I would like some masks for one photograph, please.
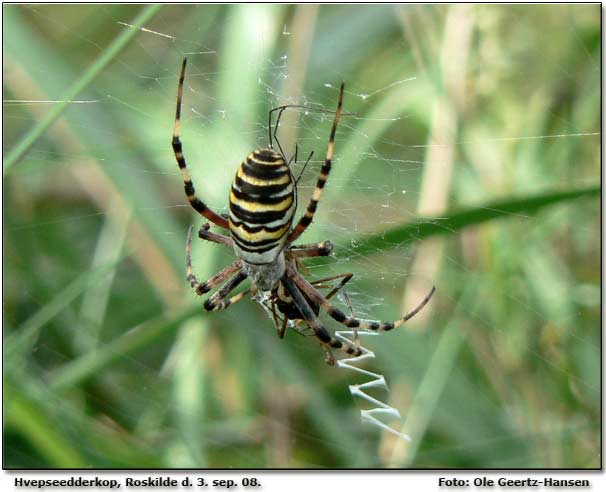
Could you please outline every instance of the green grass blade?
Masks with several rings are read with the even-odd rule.
[[[4,345],[4,355],[11,360],[23,359],[25,352],[31,349],[42,327],[56,316],[88,288],[92,284],[98,282],[112,271],[120,260],[120,258],[115,261],[86,272],[80,275],[61,291],[51,300],[42,307],[22,324],[17,332],[6,339]]]
[[[601,191],[600,186],[593,186],[574,190],[548,193],[514,199],[502,200],[488,203],[483,206],[452,213],[442,218],[420,218],[412,222],[373,236],[357,240],[358,246],[356,250],[357,255],[367,255],[408,241],[424,239],[431,236],[456,233],[466,227],[502,218],[509,218],[518,214],[533,214],[543,208],[581,198],[588,197],[598,197]],[[336,256],[340,256],[338,251],[345,251],[345,255],[350,255],[350,248],[337,248]]]
[[[91,415],[82,412],[81,400],[77,398],[67,398],[56,392],[41,379],[30,374],[18,374],[10,368],[5,374],[4,384],[5,392],[5,429],[12,434],[16,432],[25,437],[45,463],[51,463],[54,468],[106,468],[123,467],[127,463],[133,468],[156,468],[161,465],[157,458],[160,450],[149,447],[143,440],[122,431],[113,421],[100,421],[96,415]],[[19,453],[8,457],[7,466],[23,467],[23,456]]]
[[[107,311],[112,288],[117,273],[115,269],[100,281],[91,282],[82,299],[79,315],[79,322],[73,331],[73,338],[74,346],[80,353],[94,348],[99,340],[103,324]],[[130,210],[119,219],[112,216],[108,216],[100,232],[91,265],[92,270],[107,264],[115,264],[123,254],[131,211]]]
[[[149,19],[155,15],[162,6],[161,4],[153,4],[145,7],[142,11],[132,22],[132,28],[123,31],[114,41],[95,61],[84,73],[66,92],[58,103],[15,145],[4,159],[3,174],[7,173],[10,169],[25,153],[35,142],[67,108],[73,99],[97,77],[101,72],[118,54],[139,31],[139,30]],[[4,25],[8,27],[11,23],[9,19]],[[6,10],[7,15],[12,10]]]
[[[83,468],[87,466],[87,462],[78,452],[76,447],[66,439],[62,433],[57,430],[55,425],[48,419],[37,403],[30,400],[5,379],[4,383],[5,399],[5,426],[17,430],[28,439],[38,452],[46,458],[51,466],[59,468]]]
[[[92,352],[82,356],[67,364],[51,376],[51,384],[53,388],[59,391],[67,389],[87,379],[109,364],[128,354],[138,351],[154,341],[165,333],[175,330],[186,320],[200,312],[199,306],[195,306],[169,319],[156,319],[126,332],[126,334]]]

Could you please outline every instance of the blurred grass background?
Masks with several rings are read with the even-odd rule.
[[[3,202],[4,467],[235,467],[596,468],[600,466],[600,6],[596,5],[244,6],[4,5]],[[346,81],[345,109],[357,115],[344,118],[338,132],[335,165],[315,222],[302,240],[332,239],[339,247],[334,258],[311,263],[310,275],[318,277],[351,270],[356,276],[348,289],[358,316],[391,320],[417,303],[434,283],[438,290],[428,307],[404,329],[364,340],[378,357],[365,367],[385,375],[391,391],[372,394],[399,409],[404,419],[389,424],[414,436],[411,444],[360,422],[361,403],[352,399],[347,385],[366,381],[359,375],[326,366],[315,340],[291,332],[281,341],[261,308],[248,299],[221,313],[206,314],[184,280],[184,242],[188,225],[201,222],[187,206],[170,146],[179,66],[184,55],[190,57],[184,100],[183,137],[185,152],[199,191],[216,210],[225,211],[228,186],[240,161],[252,148],[267,144],[267,109],[287,102],[334,108],[339,82]],[[289,156],[299,143],[301,155],[316,152],[300,184],[301,204],[309,196],[325,153],[331,117],[294,111],[285,115],[280,138]],[[215,245],[194,243],[195,273],[205,278],[227,263],[234,254]]]

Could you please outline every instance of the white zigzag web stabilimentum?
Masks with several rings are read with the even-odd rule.
[[[409,435],[399,432],[379,418],[401,419],[401,414],[397,409],[382,401],[367,394],[364,390],[375,389],[389,391],[384,375],[380,374],[358,367],[358,364],[362,363],[367,360],[375,358],[375,353],[362,346],[362,355],[356,358],[341,359],[337,361],[338,368],[346,369],[367,376],[371,379],[363,384],[355,384],[349,385],[349,389],[352,396],[360,398],[375,406],[370,409],[361,409],[360,414],[363,422],[367,422],[381,429],[391,433],[407,441],[411,440]],[[335,337],[344,342],[353,343],[353,339],[347,336],[354,337],[355,333],[352,331],[335,331]],[[375,336],[381,334],[372,332],[358,331],[357,336]]]

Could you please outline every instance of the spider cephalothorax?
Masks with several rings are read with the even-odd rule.
[[[210,223],[203,224],[198,234],[201,239],[232,247],[239,258],[205,282],[199,282],[193,273],[191,262],[192,226],[189,230],[186,249],[188,282],[199,296],[222,286],[204,302],[204,308],[209,311],[224,309],[250,293],[258,298],[261,294],[271,310],[278,333],[283,337],[289,321],[306,323],[320,342],[329,364],[334,364],[333,347],[355,357],[362,353],[357,336],[352,344],[342,342],[333,337],[318,318],[321,309],[337,321],[354,330],[388,331],[401,325],[421,310],[433,295],[434,287],[416,309],[394,322],[390,323],[357,319],[352,315],[348,316],[330,303],[329,299],[341,289],[353,276],[350,272],[310,282],[299,272],[300,260],[307,257],[328,256],[333,248],[332,242],[324,241],[316,244],[296,245],[292,244],[311,224],[331,169],[336,131],[342,111],[344,84],[341,85],[326,156],[314,191],[305,212],[293,228],[293,222],[296,205],[296,183],[276,135],[282,111],[294,106],[280,106],[269,111],[269,147],[255,150],[248,155],[237,170],[230,192],[228,216],[219,215],[206,206],[197,196],[183,155],[180,137],[180,115],[186,60],[183,61],[179,82],[175,123],[172,144],[176,159],[183,177],[186,195],[192,207],[212,223],[230,232],[229,236],[210,232]],[[236,287],[247,279],[251,281],[250,287],[235,295],[230,295]],[[272,114],[277,111],[278,115],[272,135]],[[330,292],[324,296],[318,289],[331,288]],[[280,151],[273,148],[274,139]],[[335,286],[328,283],[339,280]]]

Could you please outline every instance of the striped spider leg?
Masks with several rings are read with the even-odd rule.
[[[197,197],[191,176],[190,176],[182,149],[182,144],[180,140],[180,130],[181,108],[184,79],[187,59],[184,57],[179,81],[175,120],[172,141],[172,146],[184,183],[184,187],[186,195],[191,206],[201,215],[215,224],[225,229],[229,228],[227,219],[216,213]]]
[[[311,300],[316,303],[329,314],[330,317],[350,328],[359,328],[372,331],[389,331],[402,325],[420,312],[429,301],[435,292],[435,287],[432,287],[430,291],[417,307],[394,322],[388,322],[358,319],[352,316],[347,316],[341,311],[335,307],[311,284],[291,265],[288,265],[286,275],[290,276],[298,288]]]
[[[316,186],[308,204],[306,211],[297,224],[290,233],[287,239],[287,244],[294,242],[307,228],[311,223],[322,195],[323,189],[327,181],[331,168],[334,155],[334,145],[336,132],[342,111],[344,88],[344,82],[340,87],[338,102],[333,123],[331,130],[326,157],[316,184]]]
[[[434,286],[417,307],[399,319],[393,322],[387,322],[357,319],[353,316],[347,316],[341,311],[335,307],[308,281],[298,271],[294,262],[289,262],[282,281],[298,311],[313,330],[316,336],[320,340],[327,355],[327,363],[334,362],[334,357],[329,353],[331,348],[336,348],[354,357],[361,355],[358,338],[355,339],[356,345],[345,344],[330,336],[317,317],[321,308],[327,312],[329,316],[344,325],[355,330],[360,329],[372,331],[387,331],[399,327],[418,313],[429,301],[435,291]]]
[[[231,264],[220,271],[205,282],[201,282],[194,276],[191,260],[191,247],[193,226],[190,226],[186,246],[186,254],[187,278],[191,286],[197,294],[201,296],[216,288],[221,284],[226,283],[223,287],[204,302],[204,309],[208,311],[221,310],[240,300],[251,291],[247,289],[229,298],[226,297],[241,283],[248,277],[243,271],[241,260],[237,259]],[[208,231],[209,225],[207,222],[201,228],[199,234],[200,237],[209,241],[227,245],[231,245],[230,238],[217,234],[212,233]]]
[[[334,295],[342,289],[342,294],[350,312],[351,317],[355,317],[353,307],[347,291],[343,288],[347,282],[349,282],[353,277],[353,273],[348,272],[340,274],[334,276],[321,279],[309,283],[317,289],[327,288],[327,289],[332,287],[331,291],[324,296],[327,300],[331,299]],[[354,338],[354,343],[359,349],[360,343],[357,328],[353,328]],[[339,279],[341,280],[334,286],[328,285],[324,285],[325,282],[328,282]]]

